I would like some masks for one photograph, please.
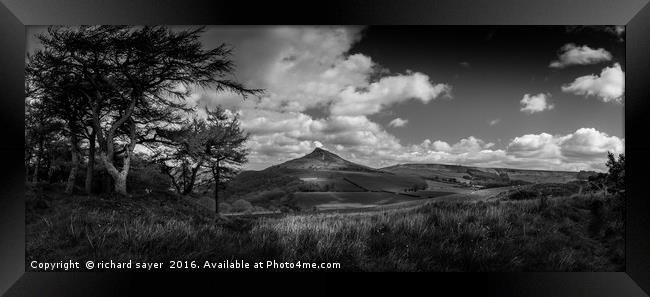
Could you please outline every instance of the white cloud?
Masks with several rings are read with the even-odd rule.
[[[354,27],[341,27],[321,26],[317,27],[248,26],[244,27],[226,27],[207,31],[204,37],[216,45],[223,42],[234,48],[233,59],[236,65],[236,79],[251,87],[264,89],[266,94],[257,100],[253,97],[243,104],[241,97],[231,94],[198,90],[199,94],[196,99],[202,105],[213,105],[218,104],[243,108],[260,108],[281,111],[304,111],[305,109],[327,105],[347,86],[366,87],[369,83],[370,76],[376,71],[376,66],[370,57],[360,54],[347,54],[350,49],[361,37],[361,29]]]
[[[548,167],[554,169],[577,170],[605,170],[605,156],[608,151],[618,154],[624,153],[624,140],[615,136],[610,136],[593,128],[580,128],[574,132],[566,135],[551,135],[547,133],[531,134],[517,137],[510,142],[507,148],[508,154],[516,158],[509,160],[510,164],[528,164],[528,166]]]
[[[587,97],[591,96],[595,96],[604,102],[612,102],[621,103],[624,97],[625,79],[625,75],[621,68],[620,64],[616,63],[611,67],[607,67],[602,70],[600,75],[596,75],[592,74],[576,78],[573,82],[562,86],[562,91],[579,95],[583,95]]]
[[[560,148],[557,140],[554,136],[547,133],[541,133],[539,134],[529,134],[514,138],[507,146],[508,152],[517,157],[530,158],[557,158],[561,156]]]
[[[614,30],[617,36],[622,36],[625,32],[626,29],[625,26],[621,25],[616,25],[615,27],[614,25]]]
[[[347,86],[339,95],[339,99],[334,101],[331,107],[331,113],[337,115],[368,115],[377,113],[387,106],[413,99],[419,100],[425,104],[442,95],[448,95],[451,89],[450,85],[444,84],[432,84],[428,76],[422,73],[416,72],[415,73],[401,74],[381,78],[379,81],[372,83],[366,87],[362,88],[355,86]]]
[[[447,152],[451,150],[451,146],[446,142],[438,140],[436,140],[432,145],[433,150],[444,152]]]
[[[395,118],[389,122],[388,126],[395,127],[404,127],[408,122],[409,121],[401,118]]]
[[[564,135],[553,135],[548,133],[528,134],[513,138],[502,148],[497,148],[495,144],[470,135],[452,144],[443,140],[435,140],[425,139],[421,144],[403,145],[398,139],[364,116],[333,116],[321,119],[314,119],[307,115],[293,112],[272,112],[276,114],[265,114],[264,118],[277,120],[282,125],[270,125],[265,121],[255,122],[260,126],[267,126],[266,130],[250,125],[246,128],[253,132],[249,142],[252,153],[250,157],[253,169],[259,169],[307,154],[316,147],[334,148],[337,154],[352,161],[374,167],[390,166],[399,163],[432,163],[459,164],[473,166],[505,167],[529,169],[570,170],[603,170],[607,151],[618,153],[624,152],[624,140],[617,137],[608,135],[593,128],[581,128],[572,133]]]
[[[554,105],[548,102],[548,98],[552,95],[548,94],[540,93],[541,94],[533,95],[525,94],[520,103],[522,106],[520,111],[530,114],[541,112],[545,110],[550,110],[554,108]]]
[[[448,84],[431,82],[426,74],[417,72],[402,74],[391,74],[386,72],[369,57],[361,53],[349,53],[350,48],[361,38],[361,28],[320,26],[316,27],[246,27],[227,30],[215,30],[208,33],[209,37],[232,45],[235,50],[233,57],[237,67],[236,78],[248,86],[265,89],[265,95],[257,100],[252,99],[243,104],[240,97],[231,94],[200,92],[193,101],[205,105],[219,104],[242,108],[258,108],[279,111],[301,112],[311,108],[329,107],[333,115],[370,115],[381,111],[384,107],[414,99],[426,103],[439,96],[448,95],[451,88]]]
[[[557,170],[568,170],[572,171],[585,170],[605,170],[606,153],[610,151],[616,154],[624,153],[624,139],[609,135],[592,128],[580,128],[573,132],[565,135],[552,135],[548,133],[528,134],[513,138],[503,149],[495,148],[494,144],[471,136],[463,139],[452,145],[440,140],[433,142],[427,139],[420,144],[403,147],[398,151],[382,155],[383,165],[392,165],[396,163],[432,163],[459,164],[472,166],[501,167],[528,169]],[[366,160],[370,164],[377,163],[378,157],[369,156],[358,160]]]
[[[491,147],[494,144],[484,142],[484,141],[473,136],[462,139],[457,143],[451,146],[451,152],[456,153],[475,153]]]
[[[582,128],[561,139],[562,154],[569,158],[580,158],[592,156],[593,157],[599,157],[604,155],[608,151],[616,153],[624,153],[624,141],[614,136],[610,136],[593,128]]]
[[[558,55],[558,60],[552,61],[549,66],[552,68],[564,68],[573,65],[587,65],[610,61],[612,57],[611,53],[602,48],[597,49],[593,49],[586,45],[580,46],[576,46],[573,42],[565,45],[560,49],[560,53]]]
[[[243,129],[251,134],[247,144],[251,151],[246,169],[261,169],[308,153],[317,147],[331,148],[343,157],[368,166],[379,167],[409,162],[437,163],[544,169],[582,169],[601,168],[605,157],[597,153],[610,148],[622,149],[623,140],[594,131],[588,133],[582,130],[568,135],[550,135],[523,136],[513,139],[510,144],[498,149],[494,143],[471,136],[456,141],[434,140],[427,139],[418,144],[404,144],[381,125],[369,119],[370,115],[382,112],[388,107],[408,101],[414,101],[427,104],[442,96],[448,96],[452,87],[443,83],[434,83],[425,73],[413,72],[393,74],[383,71],[370,57],[361,53],[349,54],[351,47],[361,36],[359,28],[317,27],[239,27],[226,30],[215,30],[207,32],[210,38],[231,44],[235,50],[233,57],[237,67],[236,79],[251,87],[267,89],[263,98],[250,98],[245,101],[234,95],[204,91],[198,92],[190,100],[206,106],[220,104],[232,110],[238,110]],[[325,113],[318,117],[305,113],[310,108],[319,108]],[[544,111],[550,108],[547,101]]]

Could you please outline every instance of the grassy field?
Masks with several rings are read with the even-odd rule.
[[[230,218],[218,217],[205,209],[170,194],[158,193],[130,198],[62,195],[57,187],[29,186],[27,196],[26,239],[26,261],[109,260],[157,261],[178,260],[201,260],[290,261],[340,262],[343,270],[362,271],[624,271],[623,210],[622,198],[599,198],[577,195],[544,199],[460,203],[448,202],[431,203],[416,207],[372,212],[344,213],[289,214],[278,217],[244,217]]]
[[[373,191],[381,191],[402,192],[408,189],[416,187],[423,189],[427,186],[425,181],[417,176],[409,175],[398,175],[383,173],[384,174],[359,172],[343,172],[342,175],[346,178],[354,183],[359,185],[364,188]]]
[[[362,208],[415,200],[424,198],[416,197],[411,197],[397,194],[382,192],[303,192],[294,194],[295,205],[301,208],[306,209],[316,208],[320,210],[331,209]]]

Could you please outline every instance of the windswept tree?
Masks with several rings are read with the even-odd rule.
[[[56,127],[69,141],[71,157],[71,168],[66,186],[66,193],[73,193],[80,159],[80,144],[83,139],[87,139],[86,122],[89,118],[85,109],[78,107],[83,105],[83,98],[78,91],[80,87],[78,78],[67,69],[60,61],[47,56],[42,52],[37,52],[36,54],[28,57],[29,61],[26,70],[26,83],[28,100],[32,106],[28,112],[34,112],[28,118],[35,116],[40,124],[38,127],[43,127],[43,122],[48,122],[50,127]],[[35,132],[35,138],[40,140],[39,151],[42,151],[42,140],[53,131]],[[40,163],[37,155],[35,173],[37,177]]]
[[[234,68],[230,57],[231,50],[224,45],[206,51],[199,40],[204,28],[175,31],[163,26],[143,27],[121,26],[83,26],[79,27],[49,27],[48,33],[38,36],[45,49],[37,53],[39,62],[33,71],[51,72],[63,68],[67,73],[64,77],[73,77],[76,88],[73,94],[81,94],[81,99],[71,107],[83,114],[87,113],[91,119],[87,123],[90,127],[89,143],[97,141],[100,160],[114,181],[114,191],[127,195],[126,182],[135,147],[139,143],[155,141],[157,137],[155,127],[179,120],[178,110],[190,110],[184,102],[194,88],[209,88],[218,92],[229,91],[244,96],[258,94],[259,90],[248,89],[229,78]],[[95,145],[90,143],[93,153]],[[89,156],[89,161],[95,158]]]
[[[612,152],[608,152],[606,165],[608,168],[608,173],[598,173],[589,177],[589,180],[591,187],[598,191],[602,191],[604,197],[609,193],[613,193],[617,194],[624,193],[625,189],[625,154],[618,154],[618,160]]]
[[[608,152],[608,160],[606,164],[608,168],[607,181],[608,182],[610,191],[617,193],[621,193],[625,191],[625,154],[618,154],[618,160],[612,152]]]
[[[178,193],[186,195],[191,193],[198,180],[214,182],[215,203],[218,211],[218,193],[225,182],[233,177],[247,160],[246,157],[248,152],[245,146],[248,136],[241,128],[237,117],[218,106],[212,110],[206,109],[204,118],[196,117],[179,129],[171,130],[159,130],[159,134],[170,141],[161,141],[162,146],[156,147],[156,159],[160,162],[164,172],[169,176]]]
[[[178,129],[156,129],[156,140],[158,141],[149,143],[148,147],[155,151],[153,159],[160,164],[163,172],[168,175],[173,186],[179,194],[186,195],[190,194],[193,190],[197,179],[201,175],[205,173],[204,166],[207,159],[206,153],[206,146],[213,136],[209,132],[206,121],[199,118],[190,119]]]

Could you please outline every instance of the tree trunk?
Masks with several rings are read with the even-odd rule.
[[[39,170],[41,158],[42,153],[44,144],[42,138],[39,142],[39,148],[37,153],[36,154],[36,158],[35,169],[33,175],[32,181],[36,183],[38,180]]]
[[[48,183],[52,184],[52,177],[54,172],[54,168],[50,163],[48,170]]]
[[[129,170],[131,159],[136,143],[136,123],[131,117],[136,105],[136,99],[135,91],[132,91],[132,101],[125,113],[112,125],[106,135],[102,132],[102,128],[100,124],[98,107],[94,106],[92,110],[93,116],[93,127],[100,144],[100,157],[104,166],[112,178],[115,184],[114,190],[121,195],[128,195],[126,188],[126,180]],[[128,122],[130,133],[129,138],[130,142],[125,149],[126,154],[122,169],[118,171],[113,163],[114,151],[114,136],[118,128]],[[97,98],[101,98],[98,91]]]
[[[115,178],[115,184],[114,191],[118,193],[125,196],[128,194],[127,191],[126,183],[127,179],[127,175],[122,173],[121,172],[118,176],[118,178]]]
[[[29,167],[27,164],[25,167],[25,182],[29,182]]]
[[[127,176],[129,171],[131,159],[131,153],[132,152],[128,151],[125,157],[123,166],[121,170],[118,170],[112,162],[108,160],[107,155],[103,152],[100,154],[102,161],[114,183],[114,191],[122,195],[128,195],[126,186]]]
[[[87,166],[86,171],[85,187],[85,191],[89,196],[92,192],[93,176],[94,171],[95,155],[95,133],[94,129],[90,136],[89,141],[89,149]]]
[[[219,202],[218,195],[220,176],[220,169],[218,161],[215,166],[217,166],[213,169],[213,173],[215,180],[215,188],[214,192],[215,206],[215,213],[218,214],[219,214]]]
[[[202,165],[202,162],[199,162],[195,167],[191,169],[191,175],[188,181],[186,181],[184,189],[182,193],[183,195],[187,195],[191,193],[193,189],[198,171]]]
[[[78,164],[79,154],[77,146],[77,140],[75,136],[71,136],[71,145],[72,161],[71,168],[65,190],[65,193],[70,194],[72,194],[74,190],[78,168]]]
[[[113,179],[115,187],[114,188],[115,192],[125,196],[128,195],[126,186],[126,182],[134,149],[136,144],[135,123],[132,119],[130,122],[130,142],[125,149],[125,155],[122,168],[119,171],[114,164],[112,159],[113,155],[113,147],[112,138],[107,138],[106,149],[101,151],[100,156],[102,161],[108,172]]]

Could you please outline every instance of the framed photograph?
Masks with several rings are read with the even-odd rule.
[[[115,296],[224,294],[228,296],[270,294],[330,295],[387,293],[405,295],[446,291],[465,296],[647,296],[650,292],[650,206],[645,189],[650,148],[646,135],[649,87],[650,11],[646,1],[383,1],[337,1],[324,3],[192,1],[0,1],[0,73],[3,96],[0,120],[5,131],[1,147],[5,155],[0,211],[0,291],[7,296]]]

